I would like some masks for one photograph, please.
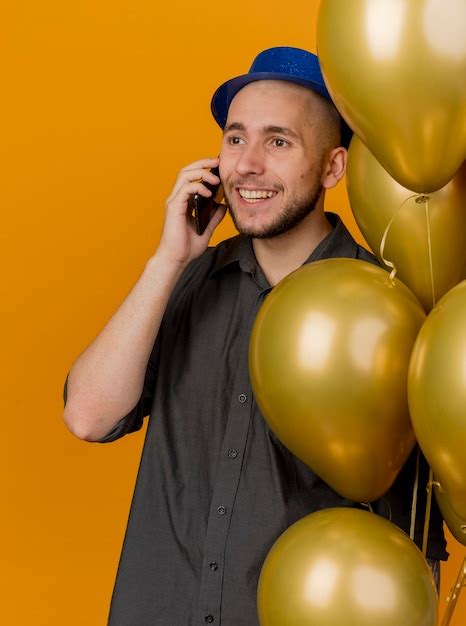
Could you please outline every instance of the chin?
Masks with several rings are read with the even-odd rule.
[[[271,224],[260,227],[255,226],[235,225],[240,235],[247,236],[257,239],[270,239],[281,235],[288,232],[276,227],[274,224]]]
[[[235,226],[240,234],[259,239],[271,239],[285,234],[300,226],[303,221],[314,211],[322,194],[322,188],[320,187],[307,197],[297,198],[287,206],[281,206],[267,207],[268,210],[261,211],[249,218],[241,219],[242,208],[233,207],[233,209],[229,207],[229,211]]]
[[[255,238],[265,238],[269,236],[269,233],[275,231],[275,224],[271,222],[262,223],[257,220],[244,220],[238,219],[237,215],[232,215],[233,222],[239,234]]]

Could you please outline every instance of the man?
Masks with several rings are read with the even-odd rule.
[[[224,131],[220,157],[200,160],[181,170],[166,205],[165,222],[160,244],[127,299],[90,347],[77,360],[69,373],[65,419],[73,433],[86,440],[107,442],[140,428],[145,415],[151,414],[109,617],[110,626],[188,626],[209,623],[225,626],[256,626],[256,585],[262,563],[275,540],[293,523],[314,510],[334,506],[355,506],[334,492],[286,449],[269,430],[254,401],[248,375],[247,355],[250,331],[258,309],[274,285],[304,263],[331,257],[349,257],[373,261],[373,257],[356,244],[336,215],[323,214],[325,190],[334,186],[344,175],[347,153],[341,138],[342,123],[324,85],[316,56],[295,48],[275,48],[259,54],[248,74],[229,81],[219,88],[212,99],[213,115]],[[219,206],[204,236],[196,235],[187,205],[191,194],[211,195],[202,182],[217,183],[218,179],[209,169],[218,165],[228,207],[240,235],[207,250],[209,238],[226,211]],[[349,131],[343,126],[346,143]]]

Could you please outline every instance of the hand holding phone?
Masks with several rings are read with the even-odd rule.
[[[162,233],[157,250],[158,254],[179,266],[184,266],[202,254],[207,248],[211,233],[222,220],[226,212],[226,205],[218,204],[215,196],[211,202],[211,191],[206,189],[206,183],[213,183],[212,187],[221,181],[219,177],[211,173],[211,168],[219,166],[219,157],[215,158],[204,158],[189,164],[180,170],[173,186],[172,190],[165,203],[165,216]],[[199,202],[201,196],[209,195],[208,202],[210,208]],[[202,223],[205,213],[207,213],[205,223],[208,227]],[[196,234],[204,229],[206,230],[202,236]],[[196,219],[192,214],[195,206]],[[194,197],[197,193],[196,203]],[[195,225],[197,220],[197,229]]]
[[[197,193],[190,197],[188,204],[188,208],[195,219],[196,231],[198,235],[202,235],[209,223],[219,204],[221,204],[223,199],[223,191],[220,183],[214,184],[204,181],[201,183],[213,194],[207,198]],[[217,167],[209,170],[218,177],[219,175],[219,168]]]

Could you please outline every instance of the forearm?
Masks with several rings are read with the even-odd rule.
[[[217,185],[219,178],[207,169],[218,165],[219,159],[198,160],[181,170],[166,204],[164,227],[157,252],[148,262],[139,280],[120,307],[91,345],[82,353],[73,365],[69,373],[64,418],[70,430],[80,438],[88,440],[99,440],[135,407],[141,396],[146,370],[167,304],[174,287],[184,268],[206,250],[211,235],[225,214],[225,207],[217,209],[203,235],[197,235],[189,208],[189,197],[196,193],[209,197],[212,192],[201,183],[201,179]]]
[[[125,300],[98,336],[78,358],[70,370],[67,387],[67,401],[64,413],[64,419],[71,431],[80,438],[88,440],[97,440],[104,436],[117,422],[134,408],[141,395],[146,370],[152,348],[156,339],[167,304],[174,287],[183,269],[182,265],[169,261],[160,254],[155,254],[148,262],[141,276]]]

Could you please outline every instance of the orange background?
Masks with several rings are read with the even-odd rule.
[[[218,154],[220,134],[208,111],[211,93],[223,80],[246,70],[256,53],[267,46],[290,44],[315,50],[315,22],[319,3],[300,0],[294,2],[237,0],[234,4],[201,5],[193,0],[172,0],[166,3],[137,0],[2,0],[0,7],[0,74],[2,81],[0,136],[2,306],[2,375],[0,472],[4,478],[1,523],[1,555],[2,623],[12,626],[99,626],[105,623],[143,439],[143,431],[107,446],[84,443],[72,437],[62,422],[62,384],[70,364],[95,336],[124,297],[156,247],[161,228],[164,202],[179,168],[194,159]],[[465,549],[451,540],[451,561],[443,570],[442,598],[446,595],[456,577]],[[343,186],[329,197],[328,208],[339,211],[355,234]],[[460,600],[453,626],[466,623],[466,590]],[[234,233],[227,220],[217,232],[214,243]]]

